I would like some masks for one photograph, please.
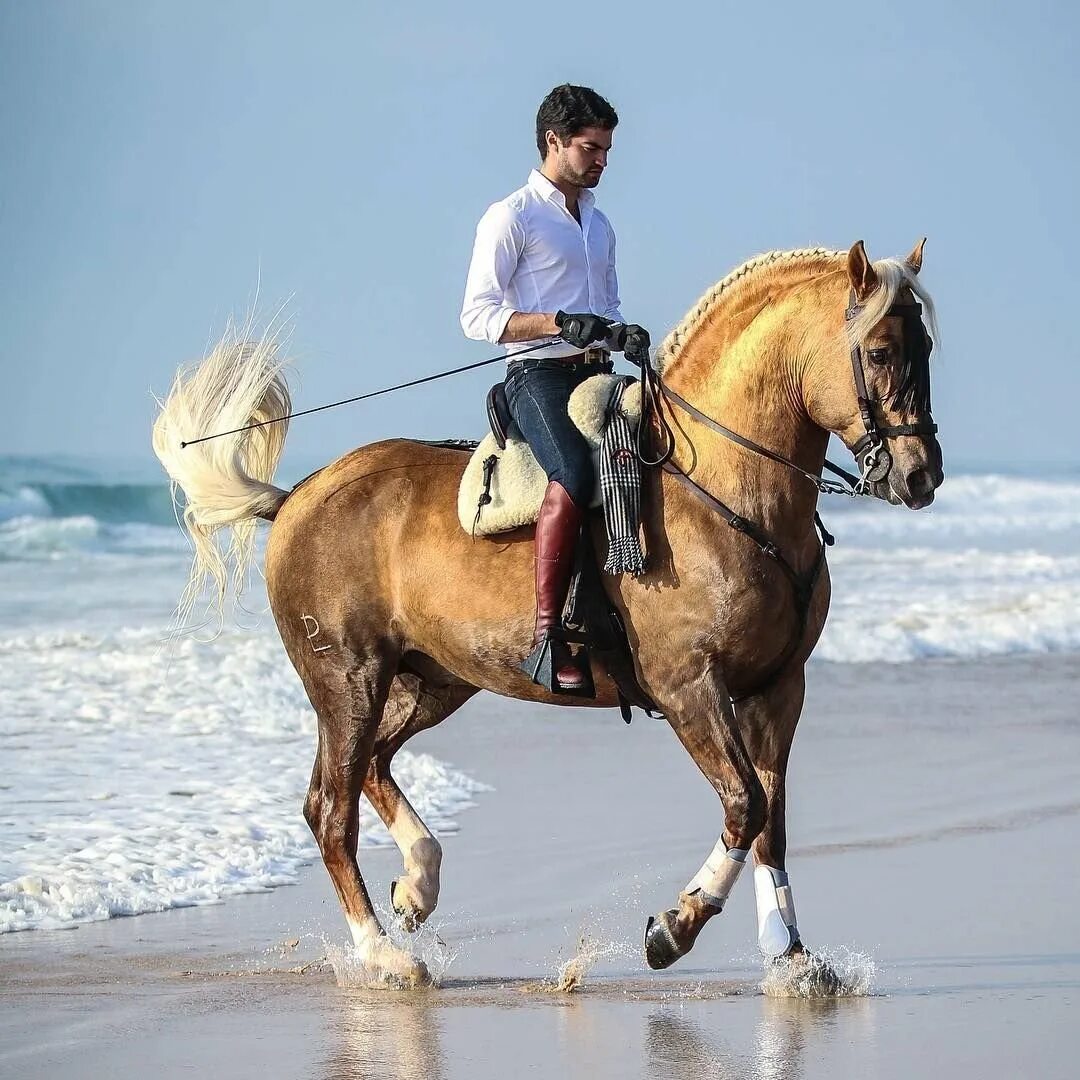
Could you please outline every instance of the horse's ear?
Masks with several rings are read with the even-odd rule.
[[[879,281],[865,250],[863,240],[858,240],[849,251],[847,261],[847,270],[851,286],[859,303],[864,302],[874,291],[877,287]]]
[[[923,260],[923,252],[926,241],[925,236],[916,245],[910,254],[906,257],[905,262],[911,269],[913,273],[918,274],[921,268]]]

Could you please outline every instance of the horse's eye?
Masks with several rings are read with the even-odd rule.
[[[870,349],[867,353],[868,359],[873,363],[877,365],[884,365],[888,364],[890,357],[890,350],[887,348]]]

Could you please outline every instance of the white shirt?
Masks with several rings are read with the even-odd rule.
[[[592,191],[582,190],[578,203],[581,225],[567,209],[563,193],[539,171],[532,170],[525,186],[488,208],[478,225],[460,319],[466,337],[498,344],[512,313],[589,312],[624,323],[619,307],[614,232],[606,216],[597,209]],[[536,352],[536,357],[570,355],[582,351],[566,342]],[[505,343],[508,353],[553,339]]]

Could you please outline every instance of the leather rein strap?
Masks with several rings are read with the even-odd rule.
[[[849,487],[824,479],[820,476],[803,468],[785,457],[741,435],[705,414],[661,381],[661,391],[664,397],[673,402],[699,422],[740,446],[785,466],[799,473],[815,485],[821,494],[844,494],[855,496],[859,478],[848,471],[826,460],[823,467],[846,481]]]
[[[857,495],[858,478],[827,461],[825,465],[847,482],[846,486],[826,480],[778,454],[740,435],[702,412],[666,385],[657,371],[650,365],[647,354],[641,358],[642,415],[638,427],[637,457],[646,467],[661,467],[722,518],[730,527],[748,537],[765,556],[777,564],[791,583],[796,605],[797,627],[780,654],[762,677],[749,687],[729,697],[733,705],[757,695],[772,685],[794,657],[804,638],[813,594],[826,560],[826,548],[835,542],[815,510],[814,518],[821,540],[819,553],[808,573],[801,575],[757,524],[740,515],[700,485],[670,460],[675,448],[674,434],[662,408],[662,400],[673,402],[701,423],[744,448],[789,467],[812,482],[820,492]],[[649,414],[655,417],[663,436],[664,449],[656,458],[645,456],[645,441]]]

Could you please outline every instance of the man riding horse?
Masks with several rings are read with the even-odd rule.
[[[226,337],[194,371],[179,375],[154,426],[154,450],[184,497],[183,519],[195,549],[183,613],[210,583],[214,613],[251,565],[256,518],[273,522],[264,555],[267,594],[286,651],[317,714],[318,745],[304,808],[365,970],[375,982],[415,987],[431,980],[423,961],[389,939],[370,898],[356,855],[361,792],[384,821],[402,855],[403,874],[391,885],[391,904],[411,928],[429,918],[438,903],[443,849],[392,776],[392,759],[410,738],[450,718],[481,690],[521,700],[615,708],[619,686],[600,664],[591,666],[596,697],[562,696],[516,668],[535,630],[543,645],[556,636],[569,561],[591,482],[580,445],[564,414],[571,386],[610,361],[590,353],[619,316],[611,231],[589,196],[605,165],[616,114],[590,91],[562,86],[539,111],[542,168],[520,192],[492,208],[481,223],[463,319],[467,332],[507,343],[539,343],[546,356],[507,369],[512,412],[550,478],[532,560],[524,530],[502,543],[480,543],[460,521],[458,493],[469,460],[458,445],[397,438],[358,447],[288,491],[272,482],[284,445],[290,398],[272,332],[259,341]],[[829,434],[841,439],[859,463],[849,491],[917,509],[930,505],[944,476],[929,392],[934,303],[921,280],[923,242],[906,257],[871,261],[861,240],[844,250],[817,248],[767,252],[742,263],[705,292],[659,346],[653,382],[665,407],[654,414],[667,448],[647,477],[641,524],[651,555],[644,574],[604,574],[602,585],[631,641],[637,683],[659,709],[720,800],[716,846],[670,907],[647,919],[644,946],[647,965],[664,969],[689,952],[706,924],[722,910],[743,868],[752,863],[760,949],[765,956],[807,965],[787,868],[787,768],[805,691],[805,665],[824,627],[831,586],[816,509],[820,493],[847,489],[822,478]],[[639,328],[606,346],[645,357],[647,336]],[[527,592],[536,580],[537,619]]]
[[[549,480],[537,520],[534,551],[536,604],[533,652],[522,668],[534,673],[541,650],[552,649],[552,667],[560,689],[573,691],[585,686],[585,674],[572,662],[561,636],[561,623],[579,531],[593,494],[595,480],[589,445],[568,417],[567,405],[574,388],[593,375],[612,370],[611,349],[637,362],[649,347],[649,334],[639,325],[622,326],[615,260],[615,236],[608,218],[596,207],[593,193],[606,167],[618,116],[609,103],[590,88],[565,84],[554,88],[542,101],[536,119],[536,140],[542,163],[523,186],[488,209],[478,224],[460,320],[467,337],[513,347],[508,352],[537,347],[544,355],[510,360],[504,386],[511,415]]]

